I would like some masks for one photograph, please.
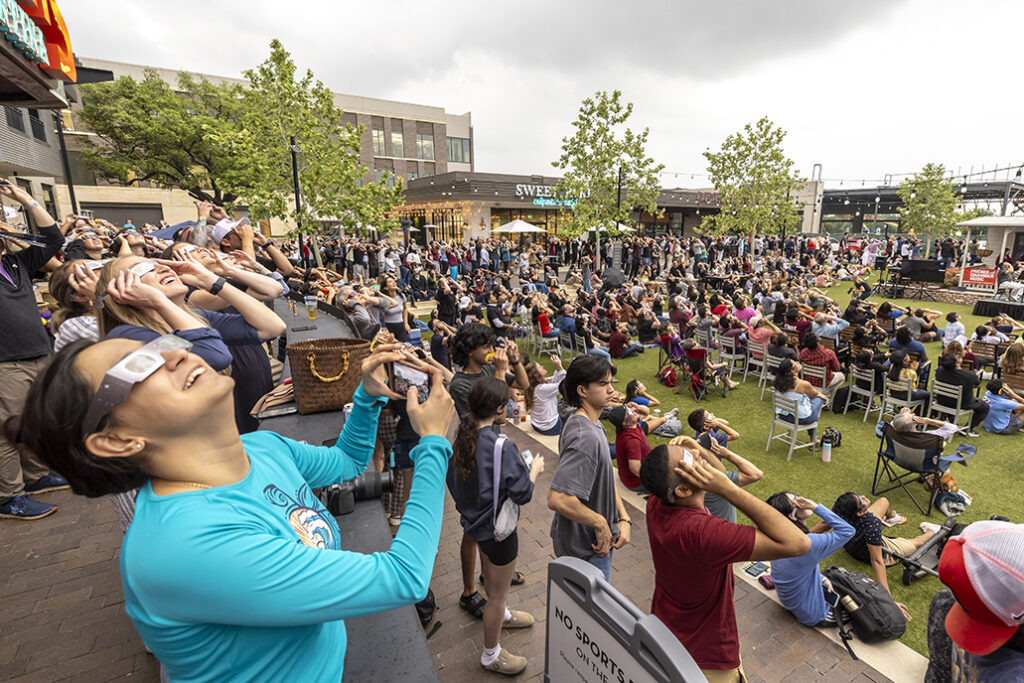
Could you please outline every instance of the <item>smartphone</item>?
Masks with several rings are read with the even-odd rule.
[[[825,598],[826,602],[830,607],[835,608],[838,603],[839,597],[837,592],[833,591],[831,592],[825,592]]]
[[[431,381],[430,375],[423,371],[400,362],[396,362],[391,365],[389,373],[389,387],[399,394],[406,395],[411,387],[416,386],[418,393],[418,402],[423,403],[430,397]]]
[[[267,418],[285,415],[292,414],[297,412],[297,405],[293,403],[280,406],[276,406],[260,412],[256,416],[257,419],[262,420]]]
[[[764,562],[754,562],[743,569],[750,576],[755,578],[767,572],[769,568],[768,564]]]

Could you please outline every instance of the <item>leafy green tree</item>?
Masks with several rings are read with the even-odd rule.
[[[622,102],[620,90],[611,92],[600,91],[582,101],[572,136],[563,138],[561,157],[551,164],[561,171],[563,177],[554,190],[555,196],[563,202],[559,234],[568,237],[576,236],[594,227],[604,227],[612,235],[618,234],[617,224],[627,222],[635,210],[658,214],[657,200],[660,189],[658,174],[664,167],[646,154],[648,128],[637,134],[625,127],[634,105]]]
[[[384,214],[402,200],[402,186],[387,174],[378,182],[363,182],[368,171],[359,158],[363,128],[342,122],[343,112],[335,105],[333,93],[308,70],[298,78],[294,61],[278,40],[272,40],[270,56],[258,67],[242,72],[251,85],[243,91],[244,118],[241,129],[224,138],[224,142],[252,161],[242,166],[232,180],[245,189],[240,195],[253,215],[261,218],[274,216],[293,220],[306,231],[326,220],[341,220],[347,227],[359,230],[364,226],[384,229],[394,224]],[[293,202],[292,137],[297,145],[298,172],[302,207],[298,210]]]
[[[183,189],[196,199],[211,201],[219,205],[230,204],[237,198],[238,189],[226,176],[235,175],[247,160],[221,142],[224,134],[237,128],[243,118],[242,87],[236,84],[215,84],[203,79],[197,80],[187,73],[179,74],[176,91],[153,70],[147,70],[141,82],[124,75],[112,82],[82,85],[83,106],[78,115],[87,128],[96,134],[96,138],[85,138],[87,147],[83,151],[83,161],[104,178],[128,185],[148,182],[158,187]]]
[[[797,230],[800,223],[799,205],[792,198],[805,182],[793,172],[794,162],[785,155],[782,144],[787,132],[773,124],[766,116],[755,123],[745,125],[743,130],[728,136],[718,152],[704,151],[710,178],[720,197],[721,209],[719,213],[705,216],[700,225],[701,232],[712,234],[729,233],[770,234]]]
[[[930,253],[932,239],[950,234],[956,229],[955,224],[966,217],[957,211],[959,199],[956,192],[954,181],[945,179],[946,171],[942,164],[928,163],[914,176],[903,181],[897,191],[903,205],[899,210],[901,232],[911,232],[918,236],[926,236],[927,242],[926,253]]]

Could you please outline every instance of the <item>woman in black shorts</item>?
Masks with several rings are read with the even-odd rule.
[[[526,668],[527,659],[502,650],[498,642],[502,628],[525,628],[533,625],[535,617],[525,612],[507,610],[506,604],[518,552],[517,530],[499,542],[494,538],[495,500],[499,511],[507,499],[520,506],[530,501],[536,479],[544,468],[542,455],[535,456],[529,468],[513,442],[499,433],[500,425],[505,423],[509,388],[504,381],[490,377],[477,380],[470,389],[467,399],[468,411],[462,415],[453,450],[453,458],[447,476],[447,484],[460,516],[460,522],[466,534],[479,544],[487,601],[483,616],[484,646],[480,659],[483,669],[509,675],[516,675]],[[498,464],[498,485],[494,487],[495,460]]]

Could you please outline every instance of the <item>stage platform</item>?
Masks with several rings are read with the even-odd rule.
[[[1013,302],[1001,299],[989,299],[981,299],[975,302],[972,313],[979,316],[990,317],[1003,313],[1018,321],[1024,321],[1024,303]]]

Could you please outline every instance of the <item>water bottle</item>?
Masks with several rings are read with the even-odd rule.
[[[519,424],[520,412],[519,405],[514,403],[513,414],[513,424]]]
[[[830,462],[832,445],[830,441],[823,441],[821,445],[821,460],[826,463]]]

